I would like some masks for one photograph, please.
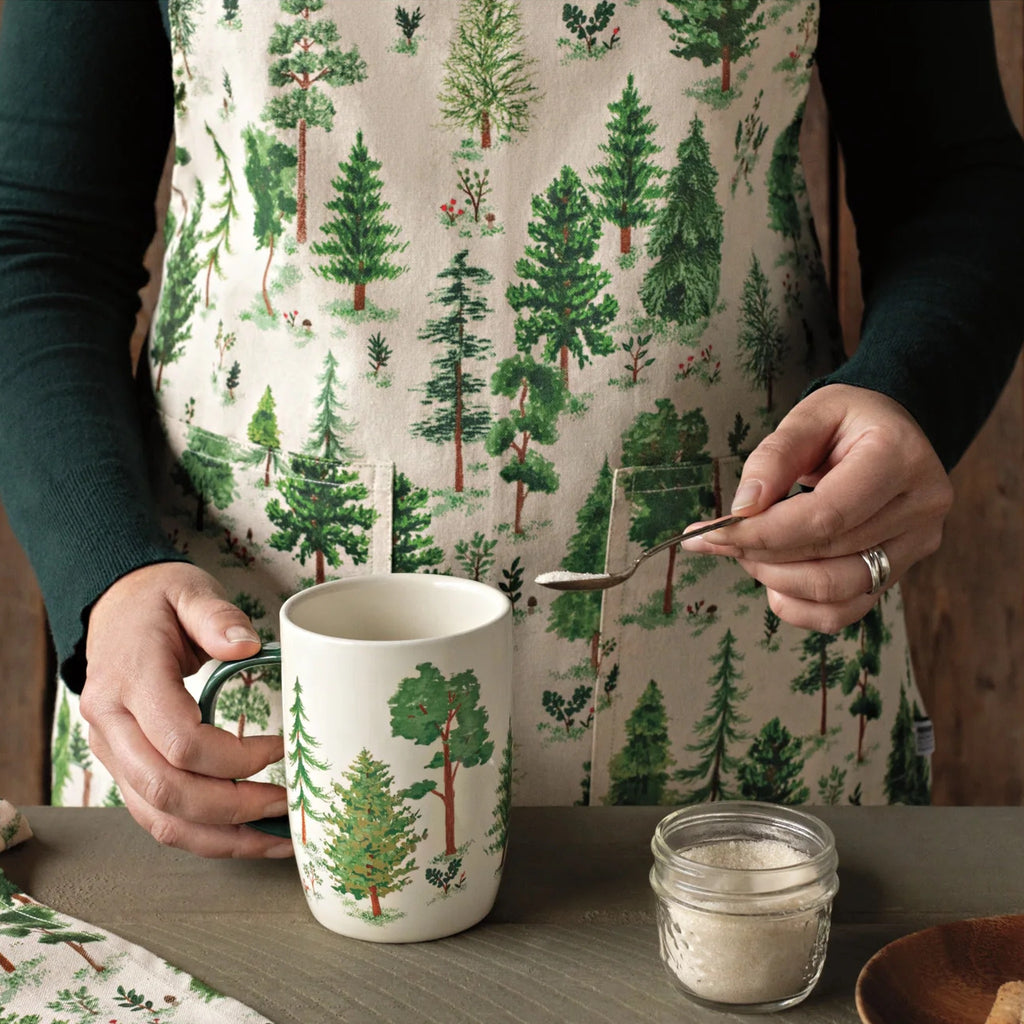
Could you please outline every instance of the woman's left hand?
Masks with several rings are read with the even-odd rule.
[[[773,433],[764,439],[746,460],[731,511],[748,520],[682,543],[686,551],[734,557],[747,572],[766,587],[770,606],[781,619],[800,627],[832,634],[867,614],[882,592],[871,593],[871,574],[861,551],[882,547],[891,568],[886,587],[898,580],[911,566],[937,549],[953,496],[952,485],[934,449],[912,416],[897,402],[875,391],[834,383],[818,389],[797,404]],[[776,505],[795,484],[813,486],[813,490]]]

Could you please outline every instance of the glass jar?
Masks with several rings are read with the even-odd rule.
[[[655,860],[649,879],[656,895],[661,958],[674,984],[694,1002],[719,1009],[750,1013],[773,1012],[799,1003],[812,991],[824,967],[833,898],[838,889],[837,858],[833,833],[822,821],[800,810],[765,803],[729,801],[683,808],[668,815],[658,824],[651,845]]]

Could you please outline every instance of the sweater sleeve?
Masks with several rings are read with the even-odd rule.
[[[0,29],[0,494],[13,528],[33,564],[44,598],[63,675],[76,690],[84,680],[84,629],[90,606],[115,579],[144,564],[181,558],[160,529],[153,502],[129,347],[145,273],[141,261],[155,229],[154,200],[171,132],[173,101],[168,43],[157,3],[67,0],[7,0]]]
[[[856,227],[865,307],[858,350],[840,369],[813,385],[840,382],[871,388],[897,400],[916,418],[948,470],[960,459],[993,407],[1012,370],[1024,333],[1024,145],[1008,114],[997,68],[989,3],[966,0],[823,0],[817,57],[822,86],[847,169],[847,197]]]

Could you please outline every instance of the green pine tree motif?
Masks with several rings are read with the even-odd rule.
[[[675,166],[670,172],[664,191],[667,202],[657,215],[647,252],[655,261],[645,276],[639,293],[648,315],[692,326],[711,315],[718,301],[723,237],[723,210],[714,196],[719,174],[712,163],[701,120],[695,115],[690,124],[690,135],[678,145]]]
[[[820,803],[827,806],[834,806],[840,804],[845,788],[847,771],[836,765],[832,765],[827,775],[820,776],[818,782],[818,795]]]
[[[106,941],[107,936],[103,934],[76,930],[71,922],[60,917],[55,910],[37,903],[21,891],[0,871],[0,931],[0,935],[21,939],[36,935],[38,943],[47,946],[65,944],[83,959],[97,973],[102,973],[105,969],[103,965],[93,958],[84,946],[89,943]],[[8,959],[2,966],[7,973],[12,973],[8,966],[14,967]]]
[[[804,109],[802,103],[792,122],[779,135],[774,144],[766,178],[769,218],[769,226],[797,246],[801,236],[800,200],[806,193],[806,184],[801,167],[799,144]]]
[[[750,269],[744,283],[741,296],[741,320],[738,335],[741,368],[748,381],[765,392],[765,408],[770,413],[774,406],[773,386],[784,370],[784,358],[787,347],[785,334],[781,326],[778,308],[772,303],[770,285],[756,256],[752,253]]]
[[[189,428],[186,448],[181,455],[180,461],[171,471],[172,480],[186,493],[196,499],[195,530],[201,534],[205,526],[206,508],[211,504],[222,510],[228,507],[236,496],[236,483],[231,459],[235,456],[235,447],[228,438],[193,426]]]
[[[486,443],[486,451],[493,456],[510,455],[499,475],[506,483],[515,484],[515,507],[513,519],[513,533],[518,536],[523,534],[523,511],[527,495],[531,492],[552,494],[558,489],[559,478],[552,462],[530,445],[553,445],[558,437],[557,424],[558,416],[566,406],[568,395],[560,372],[553,367],[537,364],[529,355],[516,355],[500,362],[491,380],[491,393],[508,398],[512,404],[508,413],[493,422]]]
[[[93,763],[91,751],[88,741],[80,722],[75,722],[72,730],[69,749],[69,757],[70,763],[82,771],[82,788],[81,807],[90,807],[91,794],[92,768]]]
[[[395,279],[408,269],[391,261],[390,257],[405,250],[409,243],[394,241],[400,230],[383,217],[391,206],[382,199],[383,183],[377,175],[383,164],[371,158],[360,131],[346,161],[339,162],[339,175],[331,180],[336,194],[325,207],[337,216],[321,225],[321,230],[327,237],[325,241],[314,242],[311,246],[313,252],[328,259],[314,269],[322,278],[353,285],[353,311],[358,312],[365,310],[367,284],[373,281]]]
[[[431,293],[431,301],[442,308],[443,315],[427,322],[417,335],[418,339],[440,347],[441,351],[431,362],[433,375],[422,388],[425,396],[421,403],[431,409],[429,417],[412,425],[412,434],[438,445],[452,444],[454,451],[454,491],[460,494],[464,489],[464,445],[485,438],[490,427],[491,419],[488,406],[472,401],[486,386],[486,380],[470,372],[470,361],[483,361],[493,353],[493,342],[472,332],[471,325],[483,321],[492,311],[483,293],[483,288],[494,280],[486,270],[468,263],[468,249],[455,254],[448,266],[437,275],[442,287]]]
[[[241,685],[224,688],[218,696],[217,705],[217,713],[218,719],[234,721],[237,736],[240,740],[245,734],[247,726],[253,725],[264,730],[269,726],[271,710],[270,702],[262,691],[255,686],[259,674],[249,671],[241,671],[234,678],[241,680]]]
[[[842,691],[845,695],[856,694],[849,708],[850,714],[859,718],[856,763],[861,764],[864,760],[864,741],[867,722],[879,719],[882,711],[882,699],[879,690],[870,680],[880,674],[882,648],[889,638],[880,604],[876,604],[860,621],[845,628],[843,632],[844,640],[859,640],[858,656],[846,662],[842,683]]]
[[[295,217],[296,205],[294,194],[297,159],[295,151],[278,140],[272,135],[252,126],[247,126],[243,131],[246,159],[244,171],[254,202],[253,232],[259,249],[267,248],[267,258],[261,281],[261,292],[267,316],[275,315],[269,294],[268,279],[276,242],[284,232],[284,222]]]
[[[392,790],[394,780],[388,765],[374,759],[364,747],[343,775],[348,785],[332,784],[336,795],[325,820],[327,838],[324,853],[335,891],[353,896],[356,900],[370,899],[372,915],[376,919],[382,916],[381,900],[392,893],[401,891],[411,880],[408,876],[417,869],[413,854],[426,835],[417,831],[415,826],[420,814],[407,805],[403,794]]]
[[[429,493],[427,489],[415,487],[410,479],[404,473],[396,471],[393,488],[392,529],[392,572],[405,573],[434,568],[443,561],[444,554],[441,548],[434,544],[434,538],[425,532],[431,527],[432,519],[428,509]]]
[[[569,360],[572,355],[582,369],[594,355],[608,355],[616,351],[616,344],[606,329],[618,313],[618,302],[611,294],[600,294],[612,277],[595,259],[600,241],[601,221],[576,173],[566,165],[544,194],[532,196],[531,205],[533,216],[526,229],[533,244],[526,245],[525,255],[517,260],[514,269],[523,282],[507,286],[506,298],[518,315],[515,326],[517,349],[528,354],[543,340],[543,361],[558,362],[566,388],[569,382]]]
[[[732,67],[735,62],[751,53],[758,45],[758,33],[765,28],[765,14],[756,12],[762,4],[761,0],[666,0],[676,11],[660,9],[659,14],[671,30],[670,35],[675,46],[670,52],[677,57],[700,60],[705,68],[721,63],[721,93],[727,93],[731,89]]]
[[[191,214],[183,223],[181,229],[165,263],[162,294],[168,301],[160,304],[159,315],[155,317],[150,342],[150,357],[157,371],[154,389],[160,391],[165,367],[181,358],[185,345],[192,335],[192,315],[201,298],[195,280],[200,268],[198,224],[201,216],[204,198],[203,185],[197,181],[196,197]],[[169,250],[177,223],[170,209],[166,219],[164,233]]]
[[[830,649],[837,640],[837,635],[813,631],[809,631],[802,642],[801,647],[800,661],[806,664],[805,670],[791,682],[791,692],[811,695],[820,694],[821,707],[819,732],[823,738],[827,733],[827,693],[841,682],[845,671],[845,662],[842,656],[833,654]]]
[[[713,510],[713,497],[702,488],[692,486],[686,464],[711,462],[706,447],[710,430],[701,409],[691,409],[680,416],[670,398],[656,400],[656,412],[641,412],[623,435],[623,466],[652,467],[652,473],[634,473],[631,483],[632,516],[628,538],[647,548],[660,543],[679,531],[682,525],[700,518],[703,513]],[[674,546],[668,549],[662,611],[666,617],[671,615],[673,607],[673,580],[678,548]],[[673,474],[664,472],[664,467],[682,467],[684,486],[675,487]]]
[[[610,788],[604,803],[618,805],[657,805],[669,798],[666,789],[669,778],[668,768],[676,762],[669,752],[668,720],[662,694],[656,682],[651,679],[625,723],[626,744],[609,762]]]
[[[496,537],[488,541],[481,531],[475,531],[472,537],[468,540],[464,539],[457,541],[455,549],[456,559],[468,578],[477,581],[483,580],[496,561],[494,551],[498,542]]]
[[[269,67],[269,81],[272,86],[288,90],[283,94],[271,98],[264,108],[262,118],[280,130],[297,130],[297,171],[295,183],[296,239],[301,245],[307,237],[307,198],[306,193],[307,137],[309,128],[320,128],[329,132],[333,125],[335,110],[333,103],[320,86],[340,87],[357,83],[366,79],[366,64],[355,45],[347,52],[338,47],[339,32],[334,20],[312,18],[313,14],[323,9],[325,0],[279,0],[282,12],[293,17],[292,21],[276,24],[267,48],[270,55],[277,58]]]
[[[523,134],[528,130],[532,104],[539,98],[532,80],[532,67],[536,62],[526,55],[519,4],[514,0],[462,0],[452,43],[444,67],[445,74],[439,100],[444,121],[455,127],[479,130],[481,149],[490,149],[493,135]]]
[[[181,55],[184,70],[189,81],[194,77],[188,61],[188,56],[193,52],[196,27],[195,19],[202,9],[203,0],[169,0],[168,9],[171,42],[173,50]]]
[[[731,629],[727,629],[710,661],[717,667],[707,684],[712,688],[712,696],[705,708],[705,715],[695,723],[694,729],[701,739],[685,748],[699,755],[699,760],[694,766],[676,771],[674,779],[681,782],[703,781],[701,785],[687,793],[685,803],[698,803],[734,799],[737,795],[730,787],[728,777],[737,771],[741,759],[729,753],[730,747],[749,737],[739,728],[750,719],[739,714],[737,707],[749,694],[750,686],[741,690],[738,685],[743,676],[738,664],[745,657],[736,646],[736,640]]]
[[[632,229],[650,224],[655,214],[654,201],[663,194],[658,182],[666,172],[650,159],[662,149],[651,140],[657,126],[648,117],[652,108],[648,105],[642,105],[631,72],[621,97],[607,106],[613,117],[607,124],[608,139],[598,147],[606,155],[607,161],[590,169],[590,173],[597,179],[592,189],[600,198],[597,210],[602,219],[618,226],[620,235],[620,253],[626,255],[632,251]]]
[[[251,456],[252,465],[263,464],[264,470],[263,485],[269,488],[271,481],[271,469],[279,470],[281,462],[281,442],[276,411],[276,404],[268,384],[247,427],[247,438],[257,449]]]
[[[455,780],[460,768],[469,768],[487,763],[495,748],[487,729],[488,711],[480,705],[480,684],[471,668],[447,677],[433,664],[425,662],[417,665],[417,676],[403,678],[397,690],[389,699],[391,729],[394,736],[408,739],[419,745],[440,747],[425,768],[440,769],[442,774],[440,789],[435,779],[427,779],[410,786],[406,793],[416,800],[430,793],[442,800],[445,816],[445,856],[457,854],[456,825]]]
[[[71,712],[66,690],[62,690],[60,705],[57,711],[51,757],[51,787],[50,802],[55,806],[63,806],[64,798],[63,791],[70,778],[70,764]]]
[[[738,769],[739,789],[741,799],[788,805],[803,803],[809,799],[809,789],[800,781],[805,759],[802,753],[802,740],[798,737],[794,737],[776,716],[763,726]]]
[[[485,835],[493,837],[486,849],[487,854],[499,855],[499,862],[496,868],[496,872],[500,871],[504,866],[507,849],[512,802],[513,758],[513,739],[511,726],[508,731],[499,769],[499,782],[495,791],[496,801],[493,814],[495,819]]]
[[[317,378],[320,390],[315,400],[316,415],[310,430],[310,438],[304,450],[308,454],[339,462],[351,461],[359,456],[350,448],[344,440],[355,430],[354,424],[343,419],[341,415],[347,408],[337,395],[344,386],[338,375],[338,362],[329,349],[324,360],[324,370]]]
[[[213,144],[216,159],[221,168],[218,184],[224,191],[220,199],[210,204],[210,209],[222,211],[220,218],[215,225],[202,235],[202,241],[213,244],[207,259],[204,295],[204,305],[207,309],[210,304],[210,286],[212,274],[216,272],[218,278],[223,279],[220,263],[221,250],[231,254],[230,239],[231,222],[239,217],[236,205],[236,189],[228,157],[209,125],[205,124],[205,129]]]
[[[915,718],[920,716],[915,702],[913,710],[908,700],[905,686],[901,684],[899,708],[891,731],[891,746],[887,761],[884,788],[889,804],[926,805],[930,803],[930,776],[927,759],[917,754]]]
[[[594,485],[576,515],[576,532],[570,537],[560,567],[566,571],[595,573],[605,570],[607,540],[611,511],[613,475],[606,457]],[[601,643],[600,621],[601,611],[601,593],[597,591],[564,591],[553,600],[550,607],[547,630],[566,640],[588,640],[590,647],[590,664],[596,678],[600,669]]]
[[[293,701],[289,709],[291,723],[287,738],[289,765],[291,769],[290,790],[290,808],[299,812],[301,821],[300,838],[303,846],[307,845],[307,818],[323,821],[323,814],[316,811],[314,801],[326,802],[330,798],[322,787],[317,785],[311,775],[311,770],[326,772],[330,770],[330,764],[313,753],[321,745],[308,731],[307,718],[302,698],[302,689],[300,679],[296,677],[293,693]]]

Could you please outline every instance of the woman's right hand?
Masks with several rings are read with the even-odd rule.
[[[256,655],[261,644],[246,614],[226,600],[223,589],[211,575],[188,563],[168,562],[141,567],[118,580],[95,602],[89,617],[86,642],[87,673],[79,708],[90,728],[90,748],[113,776],[133,817],[161,843],[210,857],[284,857],[293,854],[291,843],[244,826],[247,821],[286,814],[286,790],[270,783],[241,781],[284,756],[281,736],[239,737],[201,721],[199,707],[182,682],[210,659],[229,660]]]

